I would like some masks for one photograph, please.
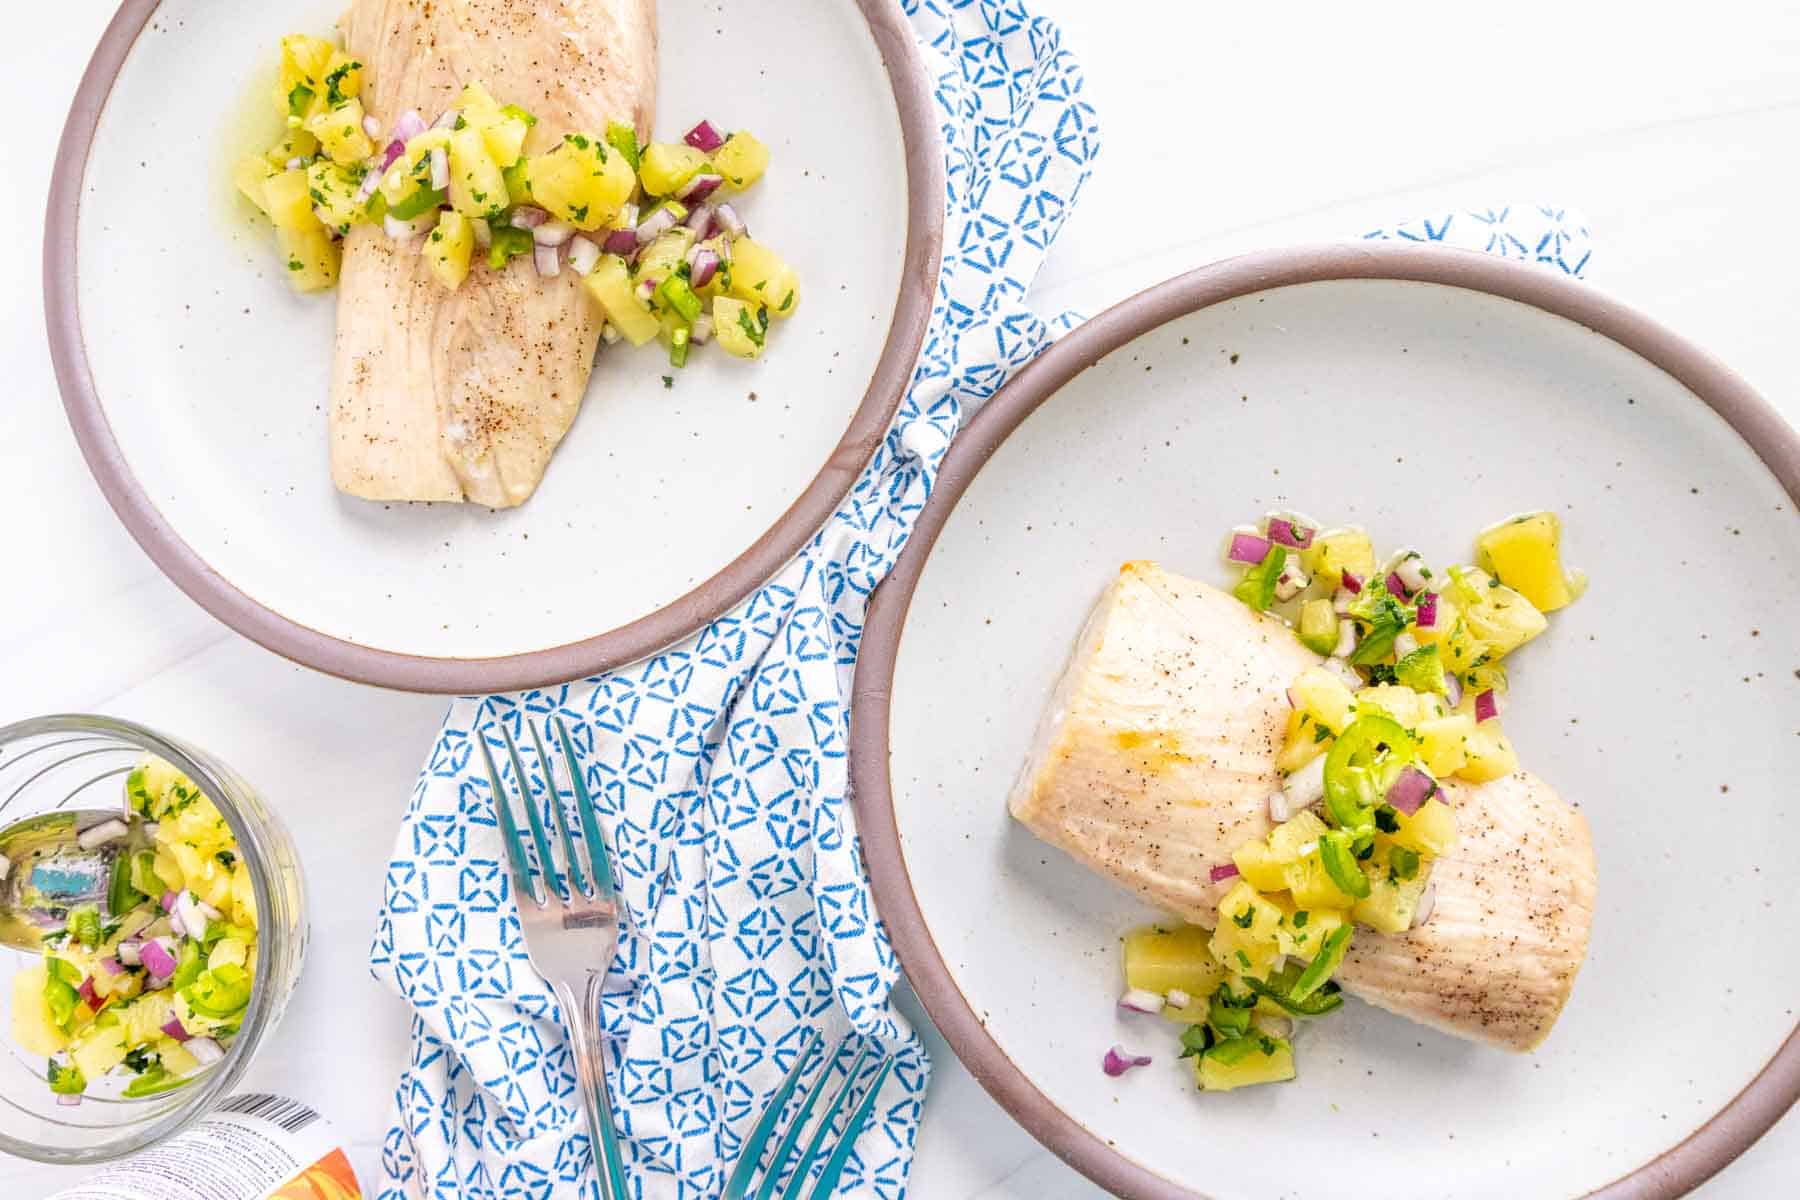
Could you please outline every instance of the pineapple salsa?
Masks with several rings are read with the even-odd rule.
[[[115,1093],[134,1099],[179,1088],[201,1070],[222,1058],[250,1000],[257,960],[257,917],[250,875],[227,823],[214,805],[188,778],[162,759],[150,758],[129,773],[124,787],[129,814],[82,833],[83,848],[112,845],[114,853],[105,902],[74,906],[41,936],[43,962],[14,975],[12,1002],[13,1038],[26,1052],[48,1058],[47,1085],[63,1104],[76,1104],[93,1083],[112,1075],[123,1084]]]
[[[420,248],[433,278],[447,290],[457,291],[475,270],[503,271],[514,257],[529,257],[540,277],[554,278],[566,268],[581,278],[604,319],[604,338],[640,346],[660,339],[673,366],[684,367],[690,347],[715,338],[728,353],[745,359],[761,356],[772,318],[790,317],[799,304],[798,277],[773,251],[753,238],[727,195],[744,192],[762,178],[770,151],[747,130],[724,135],[703,119],[680,142],[640,145],[633,125],[614,120],[602,131],[572,133],[537,155],[524,152],[537,118],[517,105],[500,103],[478,83],[468,84],[456,105],[430,125],[414,110],[397,115],[390,128],[363,107],[363,64],[323,39],[293,34],[283,39],[274,102],[285,123],[283,136],[266,152],[246,155],[235,168],[234,185],[274,224],[292,287],[303,293],[332,287],[337,281],[344,239],[356,225],[378,225],[391,240]]]
[[[1400,934],[1428,922],[1433,909],[1432,864],[1457,844],[1456,812],[1440,793],[1439,780],[1489,781],[1515,772],[1519,761],[1499,722],[1507,681],[1503,658],[1548,627],[1544,614],[1570,604],[1584,584],[1561,565],[1559,519],[1544,511],[1516,517],[1485,530],[1476,541],[1477,565],[1435,570],[1416,553],[1404,550],[1378,565],[1369,535],[1354,527],[1326,531],[1286,513],[1232,533],[1226,558],[1244,569],[1233,593],[1251,608],[1283,617],[1305,645],[1326,659],[1292,681],[1285,738],[1276,763],[1286,785],[1268,799],[1272,833],[1235,849],[1232,862],[1212,869],[1213,883],[1228,883],[1214,928],[1140,929],[1124,939],[1125,1008],[1168,1016],[1183,1025],[1183,1057],[1194,1057],[1199,1086],[1209,1092],[1294,1078],[1292,1022],[1330,1012],[1344,1002],[1333,977],[1360,926],[1385,934]],[[1146,1061],[1114,1050],[1104,1064],[1112,1075]]]

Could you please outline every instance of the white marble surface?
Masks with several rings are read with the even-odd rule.
[[[1590,279],[1713,350],[1800,422],[1800,365],[1790,353],[1800,296],[1787,224],[1800,174],[1800,9],[1736,0],[1672,11],[1532,0],[1499,7],[1437,4],[1226,6],[1179,0],[1036,0],[1083,58],[1107,138],[1100,169],[1040,285],[1047,303],[1091,311],[1182,269],[1262,245],[1327,238],[1445,207],[1539,198],[1584,208],[1601,243]],[[373,1176],[391,1083],[405,1051],[405,1008],[370,979],[363,965],[394,825],[443,707],[436,699],[379,692],[321,677],[281,661],[216,624],[165,581],[119,527],[91,482],[61,414],[45,346],[35,237],[62,113],[111,6],[97,0],[14,6],[0,100],[11,121],[0,141],[0,221],[18,243],[0,262],[0,356],[15,378],[0,406],[0,486],[9,512],[7,586],[0,588],[0,721],[51,711],[98,710],[135,718],[203,742],[225,756],[280,803],[301,845],[313,883],[315,952],[288,1018],[250,1080],[314,1102],[344,1128],[359,1168]],[[1016,1129],[942,1046],[914,1177],[921,1200],[1073,1200],[1100,1194]],[[1709,1200],[1790,1196],[1800,1175],[1800,1119],[1790,1117],[1704,1190]],[[0,1195],[40,1196],[75,1176],[0,1157]]]

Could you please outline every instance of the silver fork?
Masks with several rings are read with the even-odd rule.
[[[799,1081],[809,1067],[822,1039],[817,1031],[810,1033],[794,1064],[750,1134],[719,1200],[743,1200],[760,1165],[763,1176],[753,1200],[773,1200],[778,1183],[831,1077],[831,1065],[839,1061],[847,1043],[841,1042],[827,1057],[766,1166],[762,1164],[764,1148],[770,1140]],[[896,1060],[886,1057],[841,1132],[808,1196],[808,1200],[827,1200],[835,1194],[839,1179]],[[837,1118],[855,1088],[870,1052],[866,1044],[846,1073],[789,1176],[779,1200],[800,1200],[815,1163],[834,1133]]]
[[[603,1200],[626,1200],[623,1166],[607,1093],[601,1037],[601,999],[604,980],[617,948],[620,910],[608,857],[585,782],[564,722],[558,717],[553,724],[567,763],[589,866],[584,870],[577,841],[571,836],[553,766],[535,727],[525,721],[548,790],[562,853],[560,863],[554,854],[515,743],[503,723],[499,726],[523,804],[536,857],[536,872],[524,849],[510,799],[502,785],[484,735],[480,744],[509,861],[526,949],[533,968],[555,992],[573,1049]]]

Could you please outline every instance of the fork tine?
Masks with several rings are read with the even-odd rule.
[[[837,1116],[846,1101],[869,1054],[869,1048],[866,1044],[850,1068],[842,1084],[835,1093],[795,1168],[780,1200],[797,1200],[805,1186],[812,1167],[832,1129]]]
[[[829,1066],[840,1058],[847,1042],[840,1042],[826,1059],[826,1066],[807,1093],[799,1110],[777,1147],[766,1169],[763,1180],[753,1200],[768,1200],[772,1197],[784,1167],[792,1155],[818,1101],[823,1094],[830,1076]]]
[[[738,1162],[719,1200],[742,1200],[761,1157],[762,1150],[794,1089],[822,1039],[818,1031],[812,1030],[793,1066],[776,1092],[741,1150]]]
[[[552,764],[534,725],[525,722],[551,799],[554,818],[560,836],[570,883],[570,900],[578,892],[585,897],[591,896],[593,891],[588,884],[569,828]]]
[[[825,1165],[808,1200],[829,1200],[835,1193],[839,1179],[859,1137],[871,1114],[879,1092],[897,1062],[890,1056],[884,1063],[848,1123],[837,1146]]]
[[[502,723],[500,727],[524,806],[533,841],[539,860],[540,873],[545,882],[547,894],[546,901],[566,898],[562,877],[551,850],[537,805],[532,796],[529,781],[511,734]]]
[[[501,784],[485,736],[478,738],[485,763],[497,818],[501,829],[515,890],[521,897],[529,897],[535,902],[541,904],[534,887],[518,829],[511,812],[511,805]]]
[[[568,764],[579,816],[595,882],[602,898],[611,898],[616,890],[606,846],[596,818],[594,804],[586,786],[583,773],[564,722],[558,715],[555,722],[564,756]]]

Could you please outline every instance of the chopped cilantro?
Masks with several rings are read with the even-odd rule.
[[[791,288],[787,293],[777,311],[786,312],[791,306],[794,299],[794,293]]]
[[[1293,922],[1295,929],[1302,929],[1307,925],[1310,919],[1310,913],[1306,910],[1299,910],[1294,915]]]
[[[296,118],[303,117],[314,99],[315,92],[303,84],[297,84],[289,91],[287,99],[289,116]]]
[[[1248,905],[1240,913],[1233,915],[1232,920],[1239,929],[1249,929],[1254,921],[1254,908]]]
[[[739,308],[738,313],[738,324],[745,334],[754,345],[760,348],[764,345],[765,339],[764,333],[751,318],[747,308]]]

